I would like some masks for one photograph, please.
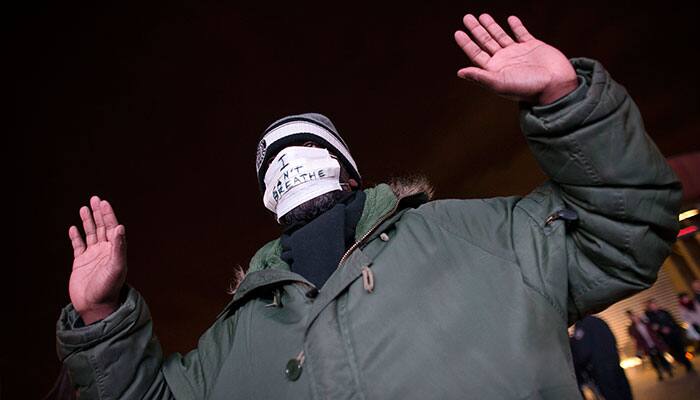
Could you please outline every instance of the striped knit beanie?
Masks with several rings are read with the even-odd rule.
[[[282,149],[291,145],[307,141],[312,141],[327,149],[332,154],[336,156],[341,164],[357,182],[361,184],[361,178],[354,160],[351,155],[348,147],[337,131],[330,119],[319,113],[305,113],[303,114],[286,116],[272,123],[264,132],[257,146],[256,169],[261,192],[265,191],[264,177],[270,160]]]

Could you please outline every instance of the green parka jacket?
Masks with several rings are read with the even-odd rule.
[[[191,353],[163,358],[144,299],[131,287],[122,306],[106,319],[86,327],[76,327],[78,316],[70,304],[64,310],[57,325],[58,356],[67,365],[83,399],[580,399],[572,366],[566,327],[585,314],[596,312],[652,284],[676,234],[681,185],[644,130],[639,111],[622,86],[614,82],[599,63],[586,59],[573,59],[581,84],[573,93],[548,106],[521,109],[521,125],[534,154],[550,180],[525,197],[429,201],[420,193],[396,193],[386,184],[366,190],[366,205],[356,231],[357,240],[316,297],[310,283],[290,270],[280,258],[281,248],[277,239],[261,248],[253,258],[246,276],[230,302]]]

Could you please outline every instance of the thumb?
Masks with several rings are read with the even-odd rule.
[[[499,74],[479,68],[473,67],[469,67],[458,70],[458,76],[463,79],[476,83],[482,86],[496,90],[500,83]]]

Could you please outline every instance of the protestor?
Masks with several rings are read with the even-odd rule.
[[[600,63],[586,58],[568,59],[557,49],[533,37],[516,16],[508,19],[513,35],[506,33],[488,14],[463,18],[470,34],[460,31],[454,37],[474,66],[460,70],[457,75],[521,104],[520,124],[534,155],[551,179],[525,197],[429,201],[431,189],[422,182],[411,181],[362,189],[360,171],[344,140],[328,118],[310,113],[286,117],[268,126],[258,144],[256,170],[264,204],[282,226],[281,237],[266,244],[255,255],[233,298],[191,353],[164,358],[143,296],[126,284],[125,227],[119,224],[110,203],[95,196],[80,211],[85,237],[73,226],[69,231],[75,256],[69,289],[72,304],[64,309],[57,327],[59,357],[69,368],[82,399],[464,399],[580,399],[571,363],[566,326],[652,285],[678,231],[677,216],[681,194],[679,182],[645,131],[639,110],[624,88],[614,81]],[[230,234],[244,235],[231,224]]]
[[[572,355],[579,385],[580,387],[585,383],[592,383],[605,399],[629,400],[633,398],[629,383],[624,371],[621,366],[615,336],[604,320],[594,316],[586,316],[575,324],[571,340]]]
[[[631,322],[627,330],[636,343],[637,353],[648,357],[652,364],[656,372],[659,381],[663,380],[663,372],[667,373],[669,377],[673,377],[673,372],[672,367],[668,361],[664,358],[664,353],[667,349],[666,345],[660,337],[656,333],[649,322],[646,318],[641,318],[632,311],[628,309],[627,314]]]
[[[652,328],[661,338],[667,346],[670,354],[676,361],[684,366],[688,372],[693,371],[693,366],[686,356],[686,347],[683,329],[678,325],[673,317],[667,310],[659,308],[654,299],[649,299],[646,304],[645,314],[650,323]]]

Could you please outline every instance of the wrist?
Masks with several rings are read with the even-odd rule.
[[[97,321],[104,319],[110,315],[118,308],[119,304],[117,301],[113,303],[107,303],[96,305],[92,305],[81,310],[76,310],[85,324],[85,325],[89,325]]]
[[[539,106],[543,106],[551,104],[573,92],[579,86],[578,78],[573,70],[573,76],[568,77],[551,84],[540,93],[537,102]]]

